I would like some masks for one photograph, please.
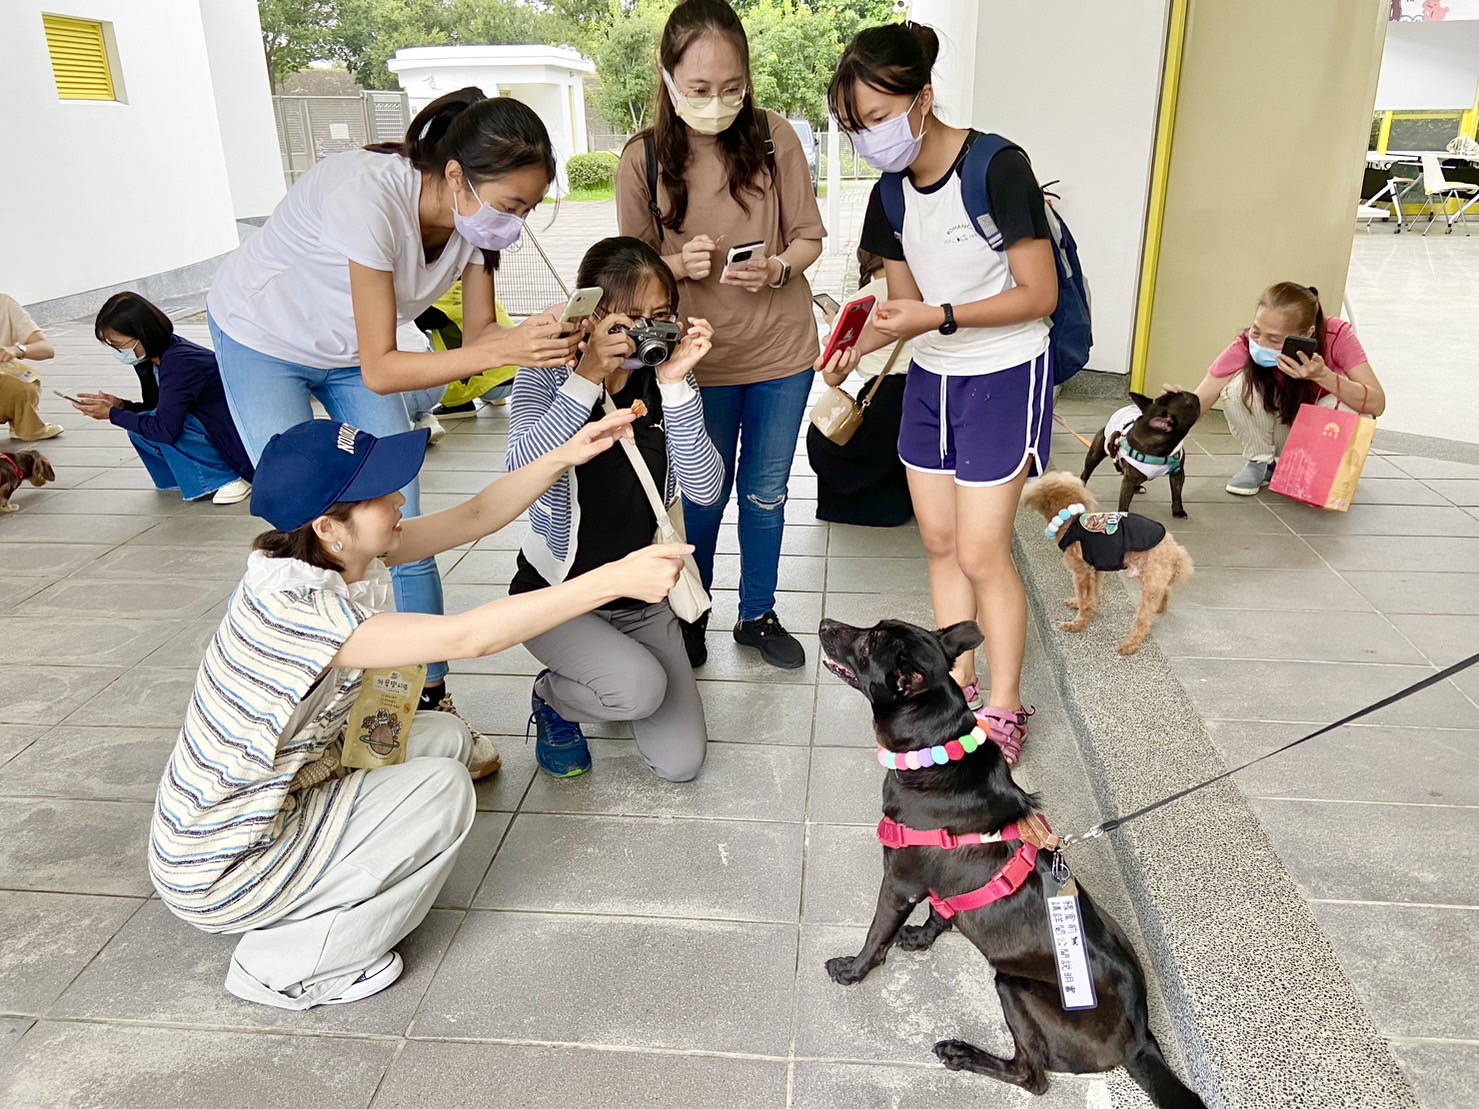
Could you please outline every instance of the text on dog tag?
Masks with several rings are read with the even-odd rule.
[[[1095,1008],[1097,1004],[1083,934],[1082,922],[1078,904],[1076,882],[1071,879],[1059,894],[1046,899],[1063,1007],[1067,1010]]]

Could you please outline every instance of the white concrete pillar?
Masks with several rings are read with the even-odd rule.
[[[980,5],[976,0],[912,0],[909,19],[933,27],[941,39],[940,55],[935,69],[934,88],[937,100],[936,113],[949,124],[963,127],[972,125],[975,99],[975,73],[979,63],[977,48]]]
[[[282,159],[271,101],[271,89],[261,46],[261,31],[256,0],[200,0],[199,8],[234,215],[238,219],[268,215],[285,193]]]

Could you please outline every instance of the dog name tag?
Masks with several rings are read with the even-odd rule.
[[[1065,1010],[1088,1009],[1097,1006],[1084,938],[1075,880],[1070,878],[1057,895],[1046,898],[1055,952],[1055,964],[1059,980],[1062,1003]]]

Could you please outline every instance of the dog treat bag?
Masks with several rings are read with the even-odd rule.
[[[406,745],[427,674],[427,665],[421,664],[413,667],[364,671],[361,691],[349,714],[343,745],[342,765],[351,768],[374,768],[402,764],[406,757]]]

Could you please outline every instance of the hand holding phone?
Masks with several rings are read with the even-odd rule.
[[[768,269],[765,265],[766,253],[764,241],[737,245],[730,249],[720,280],[721,284],[737,285],[751,292],[757,292],[768,283]]]
[[[834,356],[852,348],[858,341],[876,304],[876,296],[868,295],[848,303],[841,311],[819,364],[825,367]]]
[[[599,305],[604,291],[599,287],[585,287],[574,291],[560,317],[562,323],[578,323],[592,314]]]
[[[1281,353],[1298,363],[1300,353],[1304,354],[1306,358],[1312,360],[1321,353],[1317,339],[1298,336],[1289,336],[1283,343]]]

